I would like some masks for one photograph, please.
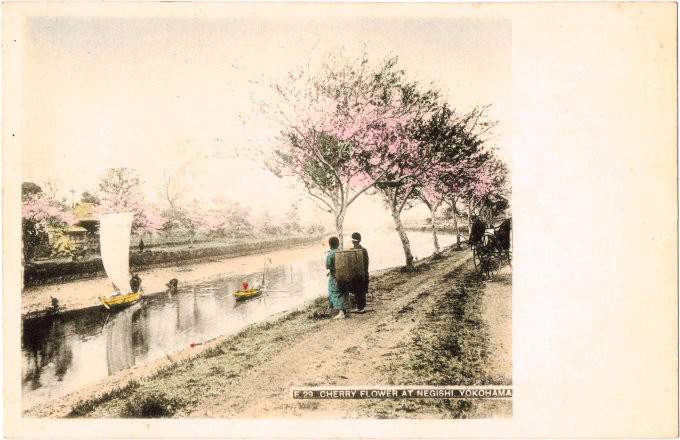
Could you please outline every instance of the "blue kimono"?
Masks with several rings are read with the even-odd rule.
[[[338,249],[331,249],[326,260],[326,268],[330,270],[330,273],[328,283],[328,295],[333,309],[340,310],[349,309],[350,305],[348,292],[340,290],[335,275],[335,254]]]

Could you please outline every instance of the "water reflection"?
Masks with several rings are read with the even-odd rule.
[[[145,299],[140,303],[118,312],[106,311],[103,307],[76,313],[25,320],[22,324],[22,351],[23,407],[28,408],[36,404],[65,394],[84,384],[133,366],[166,356],[176,351],[221,335],[231,333],[273,314],[283,311],[326,293],[325,256],[320,252],[319,257],[268,268],[266,283],[268,289],[260,296],[244,301],[235,301],[232,293],[240,289],[242,281],[251,284],[261,281],[262,272],[228,277],[194,285],[181,286],[175,295],[163,294]],[[403,254],[373,251],[371,255],[371,268],[375,270],[403,263]],[[431,236],[426,233],[409,233],[414,252],[421,257],[431,252]],[[452,237],[444,236],[439,239],[445,245],[453,243]]]
[[[41,379],[42,372],[48,365],[53,367],[53,373],[57,381],[62,381],[73,359],[72,351],[65,340],[65,326],[61,318],[46,320],[36,320],[25,326],[22,336],[22,344],[24,352],[28,354],[28,362],[24,362],[26,367],[23,372],[23,382],[29,385],[31,389],[36,389],[42,386]]]

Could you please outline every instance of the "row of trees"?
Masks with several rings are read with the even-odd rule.
[[[506,193],[507,167],[495,157],[488,143],[490,131],[496,124],[488,118],[488,107],[477,107],[466,113],[460,113],[446,103],[440,91],[433,85],[424,86],[407,78],[405,71],[398,67],[397,58],[388,59],[378,64],[371,64],[366,55],[356,60],[347,60],[341,55],[330,55],[316,73],[303,70],[291,72],[284,83],[272,85],[272,90],[278,99],[259,103],[258,107],[267,118],[277,124],[279,132],[269,166],[278,176],[291,175],[297,177],[320,208],[333,215],[337,234],[343,246],[343,224],[348,207],[361,195],[367,192],[378,192],[390,211],[403,246],[407,266],[412,265],[413,259],[408,238],[401,222],[401,211],[420,201],[430,209],[435,252],[439,252],[436,230],[436,211],[444,203],[448,203],[456,213],[461,202],[467,207],[468,215],[479,214],[488,219],[507,207]]]
[[[259,218],[252,219],[246,207],[220,197],[212,200],[209,207],[196,201],[186,204],[181,203],[181,192],[177,190],[176,181],[166,178],[159,192],[168,203],[165,209],[161,210],[145,201],[139,176],[135,171],[127,168],[113,168],[107,170],[101,179],[96,192],[84,191],[80,202],[94,204],[96,215],[112,212],[133,212],[133,233],[140,234],[157,232],[188,236],[192,243],[200,235],[210,238],[231,237],[260,233],[271,234],[288,234],[302,231],[297,204],[281,219],[265,211]],[[22,185],[22,232],[24,261],[29,262],[34,259],[37,249],[48,244],[48,234],[64,237],[67,229],[78,221],[66,200],[56,198],[57,191],[45,191],[37,184],[25,181]],[[75,249],[72,243],[66,243],[67,247]]]

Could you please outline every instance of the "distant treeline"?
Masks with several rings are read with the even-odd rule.
[[[146,250],[142,253],[130,253],[130,265],[132,270],[139,270],[168,265],[197,263],[219,257],[228,257],[245,255],[267,250],[289,247],[313,242],[322,239],[323,234],[312,236],[272,237],[262,240],[218,245],[210,247],[205,246],[193,249],[168,249],[160,251]],[[86,261],[73,261],[57,263],[53,262],[29,265],[24,268],[24,287],[29,287],[101,276],[106,275],[100,258]]]

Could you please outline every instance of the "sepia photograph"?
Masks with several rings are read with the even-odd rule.
[[[558,351],[539,326],[558,332],[561,324],[548,318],[576,308],[575,297],[551,295],[588,275],[582,269],[566,271],[566,264],[585,264],[605,249],[578,231],[601,214],[584,207],[579,181],[617,174],[596,157],[611,158],[609,150],[579,146],[567,153],[545,140],[551,122],[541,128],[540,89],[532,90],[539,59],[521,55],[522,48],[543,42],[539,30],[523,41],[522,26],[542,23],[517,4],[163,3],[4,3],[3,8],[3,265],[5,408],[12,408],[10,430],[14,436],[49,437],[46,426],[69,421],[91,430],[87,421],[118,422],[123,431],[95,430],[96,437],[257,436],[343,437],[361,435],[337,429],[344,420],[365,425],[364,436],[448,437],[468,433],[517,436],[551,432],[527,422],[515,389],[540,408],[536,390],[550,385],[526,372],[556,358],[529,345],[539,343]],[[666,333],[657,367],[677,385],[676,334]],[[226,420],[261,426],[259,431],[204,431]],[[553,220],[550,202],[566,195],[569,224]],[[673,157],[672,118],[654,160]],[[664,41],[664,69],[677,70],[676,41]],[[507,431],[471,431],[467,420],[505,424]],[[460,432],[414,427],[413,420],[454,424]],[[167,419],[187,424],[175,432],[150,430]],[[583,14],[562,6],[594,36],[584,3]],[[678,196],[671,180],[664,180],[657,197]],[[665,283],[663,300],[677,303],[677,288]],[[677,165],[671,162],[656,178],[677,177]],[[559,21],[560,11],[535,3],[547,17]],[[623,24],[612,3],[601,16]],[[609,211],[609,232],[626,214]],[[409,430],[377,431],[379,420]],[[583,319],[571,314],[564,320],[583,331]],[[663,221],[678,221],[671,201]],[[677,90],[670,76],[664,76],[665,93]],[[607,264],[587,268],[607,278]],[[619,431],[593,428],[590,435],[615,434]],[[585,109],[566,105],[565,118]],[[660,14],[676,6],[639,9]],[[306,431],[305,427],[328,421],[325,429]],[[620,17],[637,17],[637,11],[625,8]],[[677,326],[676,314],[658,321]],[[586,84],[576,89],[595,100]],[[670,24],[659,35],[670,36],[676,29]],[[563,32],[554,47],[565,51]],[[520,229],[515,245],[513,213]],[[575,241],[589,242],[574,254]],[[22,430],[23,422],[44,428]],[[657,101],[661,112],[673,103]],[[611,198],[609,189],[593,197]],[[545,143],[538,149],[524,139]]]

